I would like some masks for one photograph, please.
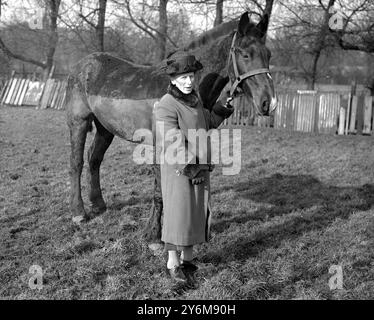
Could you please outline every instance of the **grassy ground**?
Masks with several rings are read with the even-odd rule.
[[[21,108],[0,108],[0,298],[5,299],[357,299],[374,298],[374,138],[365,136],[341,136],[292,133],[264,128],[242,128],[242,170],[237,176],[223,176],[221,168],[217,167],[212,177],[212,192],[214,216],[211,243],[197,246],[195,253],[200,268],[196,275],[197,284],[195,288],[183,291],[172,290],[170,280],[165,276],[163,256],[154,256],[142,239],[141,231],[145,223],[151,206],[152,188],[152,174],[147,166],[135,165],[132,161],[132,145],[116,138],[107,153],[101,171],[104,196],[108,204],[109,211],[80,228],[72,226],[68,206],[69,181],[68,176],[69,142],[64,112]],[[329,268],[333,265],[341,265],[343,272],[343,290],[329,290]],[[42,290],[29,289],[29,268],[32,264],[41,266],[44,273]],[[83,195],[87,205],[85,181],[83,176]],[[89,133],[88,142],[92,141],[93,135]]]

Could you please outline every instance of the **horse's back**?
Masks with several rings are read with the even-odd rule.
[[[165,75],[158,74],[156,67],[140,65],[134,63],[120,58],[111,54],[105,53],[93,53],[80,60],[74,69],[70,77],[81,83],[87,95],[98,95],[103,97],[121,99],[133,99],[137,100],[146,99],[160,98],[166,90],[168,79]]]

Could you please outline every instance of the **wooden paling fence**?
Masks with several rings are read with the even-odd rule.
[[[369,134],[374,135],[373,100],[373,96],[352,96],[347,108],[341,108],[339,118],[339,129],[338,127],[339,134]]]
[[[6,81],[0,93],[0,101],[1,105],[16,106],[33,106],[39,109],[53,108],[54,109],[62,109],[64,105],[67,84],[65,80],[62,81],[54,79],[49,79],[45,82],[39,81],[33,81],[29,79],[24,79],[12,76],[9,80]]]
[[[374,123],[373,96],[363,95],[356,95],[345,92],[335,92],[299,90],[295,91],[285,91],[277,93],[278,103],[274,117],[259,117],[254,114],[250,106],[251,102],[245,95],[235,98],[232,104],[235,108],[233,115],[224,121],[224,125],[255,125],[265,127],[273,126],[274,128],[295,131],[338,134],[369,134],[374,135]],[[65,100],[67,82],[50,78],[45,82],[15,77],[13,73],[11,78],[5,82],[0,91],[0,104],[12,106],[33,106],[37,109],[63,109]]]
[[[373,97],[361,95],[359,96],[344,92],[330,92],[301,90],[281,92],[277,94],[278,105],[272,120],[270,117],[257,117],[251,113],[252,108],[249,107],[249,102],[244,96],[234,100],[235,111],[231,117],[224,122],[225,125],[254,125],[266,127],[272,126],[277,129],[283,129],[293,131],[337,134],[373,134],[374,128],[374,122]]]
[[[335,133],[337,129],[339,111],[341,102],[340,95],[335,93],[319,93],[315,91],[298,91],[296,92],[287,92],[278,94],[278,105],[274,117],[274,128],[281,129],[286,129],[292,131],[314,132],[327,133]]]

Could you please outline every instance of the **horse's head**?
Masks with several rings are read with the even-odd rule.
[[[237,30],[234,35],[231,46],[228,69],[229,76],[232,82],[233,82],[231,92],[232,93],[240,88],[244,93],[252,98],[254,106],[258,114],[263,115],[268,115],[276,109],[276,99],[273,81],[269,71],[269,62],[271,54],[269,49],[265,45],[265,37],[269,19],[268,14],[265,14],[257,25],[249,21],[248,13],[246,12],[241,16]]]

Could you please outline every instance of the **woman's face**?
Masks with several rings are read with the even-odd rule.
[[[195,78],[194,72],[188,72],[190,73],[186,73],[178,75],[172,78],[171,82],[179,89],[182,93],[187,94],[191,93],[193,89]]]

